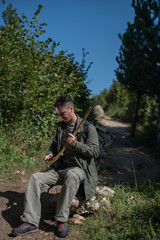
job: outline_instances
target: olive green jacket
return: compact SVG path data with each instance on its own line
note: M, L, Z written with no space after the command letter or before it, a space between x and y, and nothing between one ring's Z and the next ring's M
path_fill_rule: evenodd
M97 172L95 164L94 159L98 157L99 152L99 148L98 137L97 132L95 128L91 123L88 128L87 138L85 144L82 138L83 129L83 125L81 128L78 132L76 136L76 138L77 142L75 147L70 147L70 148L73 154L74 151L74 159L77 165L78 166L83 169L85 173L84 188L85 196L85 200L89 200L95 193L96 192L97 180ZM51 145L49 149L49 153L52 153L54 157L59 151L60 151L63 146L61 146L63 132L65 127L65 123L64 122L60 122L57 127L55 136ZM54 163L54 166L57 171L61 166L61 158ZM82 120L77 114L77 118L76 127L76 129Z

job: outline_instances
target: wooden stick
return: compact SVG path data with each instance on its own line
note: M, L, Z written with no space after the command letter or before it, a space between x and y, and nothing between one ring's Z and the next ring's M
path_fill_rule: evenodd
M45 171L57 160L61 157L68 146L68 143L66 142L59 153L45 166L40 170L40 172L44 172ZM91 110L91 106L90 106L84 116L81 122L75 131L74 131L73 135L76 136L76 134L77 134L79 130L82 126L87 118Z

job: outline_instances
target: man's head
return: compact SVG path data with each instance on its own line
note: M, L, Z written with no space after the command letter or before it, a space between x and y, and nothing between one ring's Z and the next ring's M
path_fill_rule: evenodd
M59 96L56 100L56 101L54 105L56 108L64 106L62 107L65 107L70 108L68 107L73 106L74 106L72 99L70 95L63 95Z
M56 100L56 101L54 105L59 116L61 118L66 122L69 123L75 123L77 118L74 112L74 105L72 99L70 95L63 95L59 96Z

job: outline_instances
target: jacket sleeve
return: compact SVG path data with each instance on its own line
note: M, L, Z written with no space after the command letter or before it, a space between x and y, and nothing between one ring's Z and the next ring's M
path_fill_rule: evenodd
M90 126L88 128L88 134L87 138L86 143L82 143L78 141L77 142L75 147L74 148L75 151L83 155L88 158L97 158L99 154L99 147L98 136L97 132L95 128L91 123Z

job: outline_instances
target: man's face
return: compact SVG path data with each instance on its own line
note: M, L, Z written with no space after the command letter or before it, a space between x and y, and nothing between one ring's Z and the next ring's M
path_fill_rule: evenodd
M60 107L59 107L56 109L58 114L60 118L62 118L64 122L71 123L72 123L73 113L74 113L73 110L73 106L68 107L62 106Z

